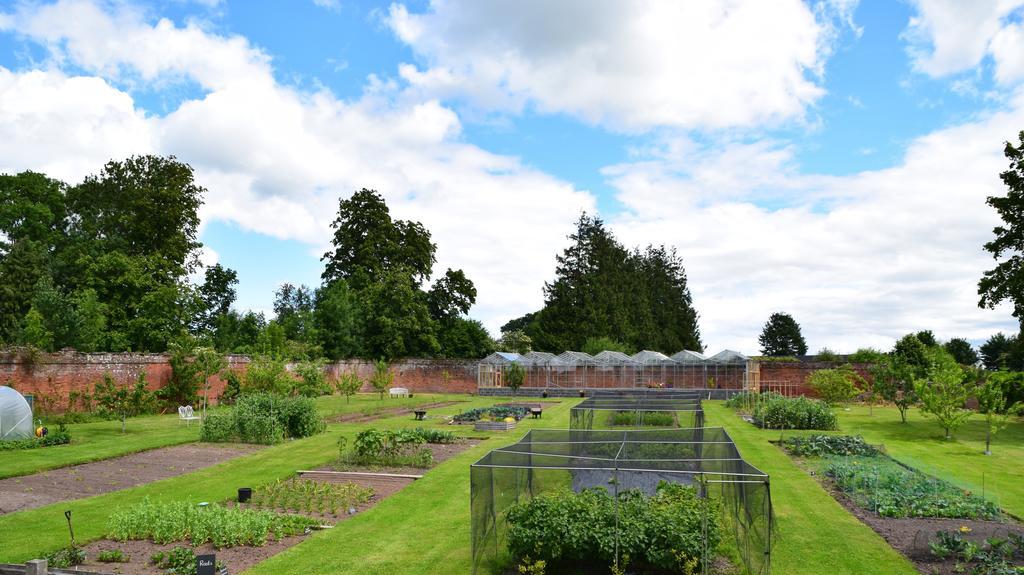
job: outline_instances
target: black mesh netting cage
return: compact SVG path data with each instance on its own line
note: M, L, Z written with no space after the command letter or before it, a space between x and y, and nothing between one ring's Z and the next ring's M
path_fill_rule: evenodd
M742 459L734 443L723 428L601 430L597 429L531 430L518 443L491 451L471 467L471 530L474 573L506 573L514 559L508 549L509 511L543 494L561 491L578 493L591 488L604 488L614 501L616 521L600 527L614 530L616 565L620 559L618 518L620 495L627 490L638 490L648 496L654 495L663 481L692 487L699 498L708 498L718 512L719 549L702 547L700 561L704 569L715 564L717 552L724 551L746 573L756 575L769 574L773 522L769 477Z
M634 394L630 395L601 395L588 398L570 409L570 429L618 429L644 427L677 428L701 428L704 424L704 416L700 398L683 396L647 395Z

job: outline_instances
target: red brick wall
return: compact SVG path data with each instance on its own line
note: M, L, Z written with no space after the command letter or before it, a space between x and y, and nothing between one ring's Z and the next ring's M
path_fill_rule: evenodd
M392 362L390 369L394 375L393 386L407 388L414 392L477 393L477 360L425 359L406 359ZM326 369L329 377L336 377L343 371L355 371L364 381L363 391L374 391L369 381L375 370L375 362L364 360L345 360L329 364Z
M761 391L777 391L786 395L806 395L812 397L818 396L815 392L807 383L807 379L814 371L839 367L842 363L834 362L788 362L768 361L759 363ZM869 369L871 364L852 364L855 371L868 382L872 381Z
M156 390L167 384L171 376L171 368L165 354L118 353L99 353L89 354L73 352L43 353L32 359L20 350L0 352L0 385L12 385L22 393L34 395L37 406L44 411L59 412L68 409L71 393L90 393L107 372L120 384L132 383L136 381L140 373L145 373L149 389ZM395 376L393 385L421 392L476 393L477 362L472 360L408 359L392 362L391 369ZM336 377L340 371L355 369L366 382L364 391L373 391L368 381L374 370L374 362L360 360L349 360L326 365L328 377ZM249 362L248 356L232 355L228 357L229 368L244 372ZM226 382L214 375L211 379L209 396L212 402L222 393Z
M105 373L109 373L118 384L135 383L140 373L145 373L149 389L155 390L164 386L170 380L171 370L167 356L162 354L126 353L98 353L88 354L75 352L41 353L33 359L20 350L0 352L0 385L12 385L21 393L34 395L37 406L45 411L63 411L67 409L71 392L91 393L96 383L102 380ZM245 356L231 355L227 357L230 368L244 371L249 359ZM218 397L223 390L225 382L214 375L210 380L211 388L209 394L211 399Z

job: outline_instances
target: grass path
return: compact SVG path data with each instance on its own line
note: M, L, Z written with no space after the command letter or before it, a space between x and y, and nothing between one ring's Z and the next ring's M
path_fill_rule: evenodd
M187 426L174 414L145 416L128 419L125 434L122 434L120 421L103 421L68 425L73 441L68 445L44 448L3 452L0 458L0 479L105 459L152 449L198 441L200 425L196 421ZM358 412L369 414L397 407L409 407L441 401L473 399L468 395L417 394L412 398L378 400L378 395L368 393L355 395L350 401L339 395L317 398L318 409L323 416Z
M916 409L911 410L906 424L901 423L896 408L874 408L872 416L867 407L855 406L845 410L838 410L840 427L844 433L862 434L869 443L883 444L890 455L905 464L979 494L983 493L1003 509L1019 518L1024 518L1024 420L1018 419L994 436L992 446L993 455L984 455L985 436L984 421L979 415L973 415L966 425L957 431L952 440L945 440L942 429L932 420L926 418Z
M847 512L809 475L800 469L778 448L769 442L779 438L779 432L761 430L742 420L720 402L704 402L706 425L725 427L736 443L744 459L770 475L771 491L776 520L776 537L772 555L772 573L786 575L887 575L916 574L914 567L872 530Z

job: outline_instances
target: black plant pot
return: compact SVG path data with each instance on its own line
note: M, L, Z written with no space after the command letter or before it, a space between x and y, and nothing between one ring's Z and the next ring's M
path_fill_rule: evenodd
M238 495L237 499L239 503L246 503L250 501L252 494L252 488L238 488Z

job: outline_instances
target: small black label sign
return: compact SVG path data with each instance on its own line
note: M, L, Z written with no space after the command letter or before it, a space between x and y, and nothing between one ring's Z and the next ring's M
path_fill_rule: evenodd
M207 555L199 555L195 558L197 562L196 567L196 571L197 575L215 575L216 571L216 563L215 554L209 554Z

